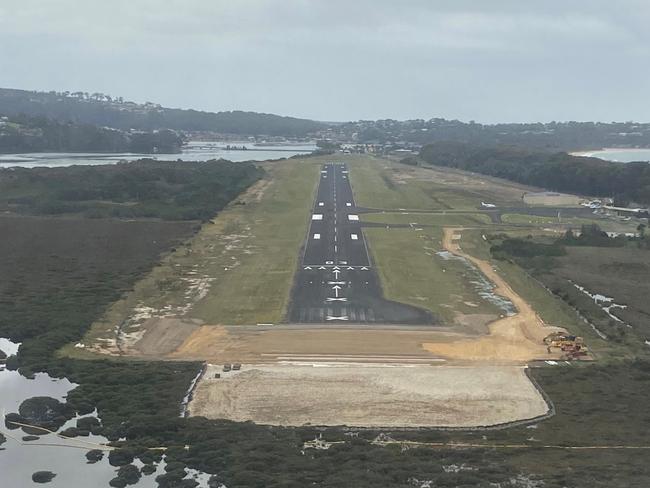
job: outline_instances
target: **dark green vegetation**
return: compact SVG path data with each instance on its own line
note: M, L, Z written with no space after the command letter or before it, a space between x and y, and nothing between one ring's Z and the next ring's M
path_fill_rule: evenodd
M426 164L450 167L474 172L558 191L615 198L619 203L634 202L650 204L650 164L644 162L623 164L603 161L597 158L579 157L563 153L550 153L508 146L493 147L467 144L458 142L440 142L423 147L418 158Z
M650 340L650 305L647 299L650 289L648 278L650 271L650 255L647 236L628 238L622 236L611 238L596 225L586 225L577 236L570 230L560 239L538 237L525 239L511 238L504 234L489 236L492 256L496 258L512 260L524 268L547 288L577 310L592 324L612 342L626 345L628 355L647 353L646 340ZM616 318L611 317L603 308L613 304L624 306L614 307L609 310ZM591 295L598 294L608 297L597 302Z
M467 142L480 145L516 145L532 148L556 151L565 151L585 149L599 149L603 147L650 147L650 124L630 122L617 123L567 122L535 123L516 123L487 125L473 122L467 123L456 120L446 120L439 117L427 120L413 120L401 121L395 120L359 121L336 125L331 128L330 137L338 136L343 140L365 143L383 143L401 146L412 144L427 144L445 141Z
M19 412L20 418L18 422L23 423L56 431L68 420L74 416L74 411L70 406L50 397L32 397L22 402L19 408ZM35 433L43 433L37 430Z
M126 131L101 127L89 124L82 124L70 122L61 122L43 117L32 117L21 114L0 119L0 153L45 152L109 152L160 153L179 153L183 142L182 137L172 130L151 131Z
M96 449L92 449L94 450L91 450L86 453L86 457L88 461L89 464L95 463L102 460L104 456L104 452L102 450Z
M119 467L118 476L109 482L110 486L120 488L124 487L124 486L136 484L141 478L141 474L139 470L136 466L129 464Z
M501 242L491 247L491 254L497 258L509 255L509 256L521 258L531 258L539 256L561 256L566 254L565 249L560 245L555 243L553 244L538 243L533 241L516 238L506 238Z
M31 116L47 117L64 121L70 120L80 123L111 127L125 130L132 129L145 130L168 129L186 131L209 131L230 134L257 135L304 136L311 132L326 127L326 124L304 119L251 112L236 111L215 113L202 111L167 108L151 103L139 104L97 93L91 94L80 92L40 92L10 89L0 89L0 112L5 115L25 114Z
M232 163L224 160L204 163L186 162L161 162L149 160L141 160L137 162L93 167L85 166L74 166L58 168L18 168L0 169L0 209L25 214L82 214L89 217L110 217L131 218L136 217L159 218L170 220L206 220L212 217L228 203L263 174L263 170L251 163Z
M52 472L48 471L38 471L32 474L32 481L36 483L47 483L53 480L56 476L56 474Z

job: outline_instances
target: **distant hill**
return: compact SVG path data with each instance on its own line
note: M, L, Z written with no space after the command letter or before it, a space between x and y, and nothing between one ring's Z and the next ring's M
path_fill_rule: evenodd
M350 122L333 126L332 131L339 140L348 140L360 143L396 144L403 147L423 145L438 142L452 141L483 145L516 145L533 149L556 151L569 151L610 147L650 147L650 123L622 122L570 122L484 124L437 118L426 120L383 120Z
M310 120L267 114L240 111L220 112L216 113L191 110L167 108L151 103L139 104L99 93L71 92L40 92L0 88L0 115L17 115L21 114L46 117L62 121L110 127L124 130L133 129L148 131L163 129L186 131L208 131L239 135L302 136L326 127L326 124Z
M140 131L129 131L97 126L86 123L63 122L40 116L18 115L0 116L0 153L47 152L123 152L146 153L180 153L183 142L182 136L173 130Z

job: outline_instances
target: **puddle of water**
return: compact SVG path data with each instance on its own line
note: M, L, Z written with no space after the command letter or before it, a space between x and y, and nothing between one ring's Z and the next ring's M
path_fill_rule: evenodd
M495 285L485 277L481 271L472 263L464 257L456 255L448 251L440 251L435 254L446 261L458 261L464 264L470 274L470 281L479 296L483 299L494 305L502 311L507 316L511 316L516 314L516 309L512 302L508 299L499 295L494 292Z
M615 303L613 298L601 294L589 292L586 288L569 280L574 287L592 299L597 306L607 314L610 318L632 329L632 326L626 323L618 317L611 311L614 309L626 309L628 305L623 305Z

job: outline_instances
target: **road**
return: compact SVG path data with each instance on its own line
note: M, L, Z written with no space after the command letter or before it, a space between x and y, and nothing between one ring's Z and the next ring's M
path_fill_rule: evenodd
M323 166L320 173L320 180L300 267L296 277L289 314L289 321L293 323L351 323L432 324L434 320L430 313L422 309L384 299L377 274L373 266L354 199L347 166L341 163L330 163Z

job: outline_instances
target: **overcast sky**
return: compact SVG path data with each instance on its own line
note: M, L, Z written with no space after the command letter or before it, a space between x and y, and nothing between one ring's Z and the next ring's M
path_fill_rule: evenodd
M440 117L479 121L624 120L650 121L650 0L154 0L0 0L0 87L46 90L102 92L141 102L152 101L168 106L216 111L240 109L334 121L385 118L406 119Z

